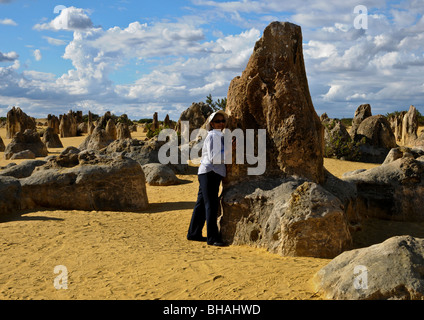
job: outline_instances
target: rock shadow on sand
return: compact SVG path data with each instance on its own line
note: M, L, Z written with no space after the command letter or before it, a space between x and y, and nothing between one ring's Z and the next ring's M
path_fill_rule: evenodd
M149 204L148 208L142 211L139 211L139 213L145 214L166 213L164 212L176 211L193 209L195 205L195 201L183 201L179 202L169 202L153 203L149 203Z
M0 217L0 223L4 223L14 221L62 221L65 219L60 218L41 216L27 216L27 213L28 214L40 211L41 210L24 210L20 211L4 215ZM49 209L43 208L43 211L56 211L53 209Z

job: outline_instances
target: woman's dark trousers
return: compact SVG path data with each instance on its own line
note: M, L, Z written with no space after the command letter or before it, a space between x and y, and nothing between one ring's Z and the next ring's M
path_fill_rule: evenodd
M212 244L215 242L220 242L221 240L218 229L217 222L218 207L219 203L218 197L219 189L222 178L222 176L212 171L207 173L198 175L199 185L199 189L197 201L194 208L187 236L188 239L193 240L199 240L202 236L202 230L206 221L207 231L207 243Z

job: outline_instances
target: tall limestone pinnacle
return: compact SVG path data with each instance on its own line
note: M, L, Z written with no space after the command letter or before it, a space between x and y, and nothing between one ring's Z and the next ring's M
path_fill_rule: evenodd
M264 31L261 39L257 41L246 68L241 75L233 79L228 90L226 110L230 116L229 129L266 129L266 169L263 176L270 177L292 175L301 176L317 183L323 182L324 178L323 155L324 131L311 99L305 68L303 54L301 26L286 22L272 22ZM246 179L248 164L236 164L233 157L233 163L229 168L224 184L233 185Z

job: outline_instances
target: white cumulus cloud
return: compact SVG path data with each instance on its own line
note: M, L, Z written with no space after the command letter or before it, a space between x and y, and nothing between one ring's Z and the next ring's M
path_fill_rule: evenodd
M68 7L61 10L59 15L54 19L48 23L36 24L34 27L35 30L52 30L56 31L61 30L68 30L72 31L79 30L85 30L93 27L93 24L91 20L84 9L72 7Z

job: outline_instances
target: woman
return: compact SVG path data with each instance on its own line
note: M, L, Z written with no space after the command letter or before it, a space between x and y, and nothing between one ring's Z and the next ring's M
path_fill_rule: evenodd
M202 158L198 171L199 189L197 201L195 206L193 212L187 236L187 240L202 241L207 241L207 245L221 246L225 245L222 240L218 230L217 222L218 206L219 202L218 198L219 188L222 178L226 176L226 168L224 162L225 157L224 144L224 140L222 130L225 128L228 117L225 112L220 110L210 115L206 127L208 134L204 142L202 150ZM207 237L202 237L202 232L205 222L207 227Z

